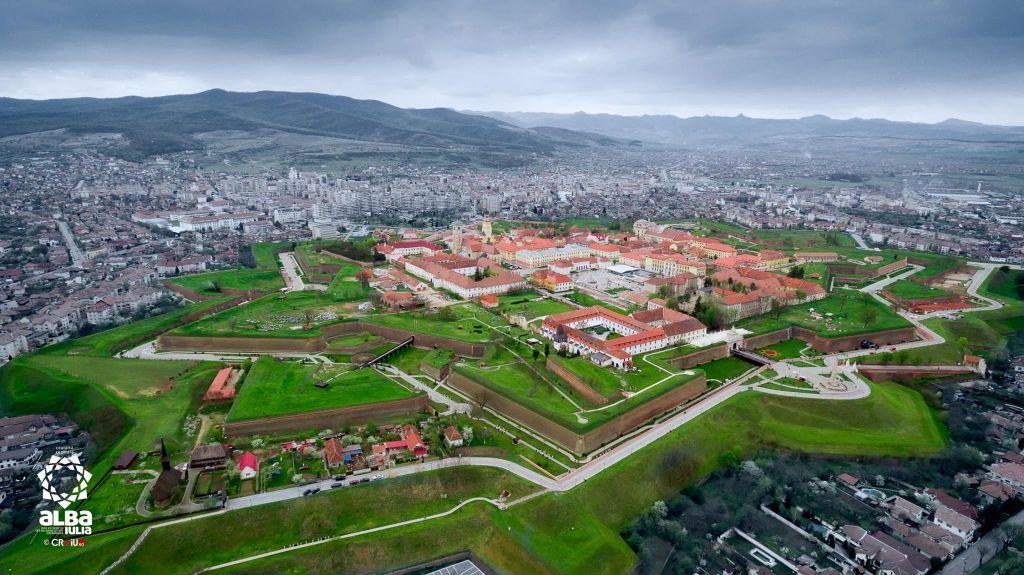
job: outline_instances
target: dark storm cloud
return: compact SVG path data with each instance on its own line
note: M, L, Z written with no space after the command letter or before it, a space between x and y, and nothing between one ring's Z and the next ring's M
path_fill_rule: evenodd
M705 114L877 116L932 121L952 116L1002 123L1024 124L1024 2L827 2L823 1L639 2L586 1L572 2L387 1L365 2L148 2L126 1L23 2L5 1L0 24L0 94L19 97L150 95L196 91L216 87L238 90L278 89L318 91L385 100L399 105L534 111Z

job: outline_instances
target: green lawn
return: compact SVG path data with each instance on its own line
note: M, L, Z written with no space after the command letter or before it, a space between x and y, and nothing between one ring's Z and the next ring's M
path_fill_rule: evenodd
M194 573L212 562L226 561L278 548L296 541L361 530L449 510L460 502L473 497L497 497L504 489L518 497L532 493L537 488L504 471L484 468L433 471L342 489L330 490L312 497L265 505L152 531L145 542L116 573L156 572L165 574ZM232 545L223 545L224 532L231 532Z
M524 314L530 320L540 317L573 310L573 307L555 299L543 298L535 292L531 291L523 293L499 296L500 308L504 313L513 314Z
M895 282L884 289L899 298L908 299L931 298L947 297L955 295L954 293L909 280L903 279Z
M252 245L252 250L254 262L257 268L268 270L277 270L280 266L277 254L283 251L289 251L292 247L291 242L260 242Z
M369 292L367 287L354 276L361 270L360 266L350 263L343 263L339 271L329 285L326 294L337 301L354 301L366 299Z
M801 356L801 351L807 348L808 343L795 339L791 339L758 349L757 351L763 355L774 360L795 358ZM764 352L768 350L776 353L773 354Z
M722 382L733 379L755 368L753 365L735 357L728 357L706 363L698 366L704 371L709 382L715 380Z
M185 436L182 424L187 414L198 407L202 394L222 364L215 362L154 361L35 354L19 358L0 370L0 405L7 414L64 412L90 431L100 447L99 459L89 466L95 480L99 479L122 450L151 451L162 436L174 457L180 457L191 447L190 439Z
M255 290L265 292L275 291L284 287L284 280L276 268L269 270L243 268L217 271L171 278L169 281L175 284L202 294L219 295L223 289L244 290Z
M485 342L491 339L491 330L473 318L478 316L484 321L492 320L491 325L505 325L504 320L470 304L450 306L437 312L417 311L392 314L376 314L363 319L369 323L468 342Z
M349 372L346 366L329 367L288 361L280 361L268 356L263 356L253 365L240 388L228 418L230 422L344 407L413 397L414 393L388 379L372 368L363 369ZM324 390L313 385L319 380L327 380L336 376Z
M427 364L435 368L439 369L450 362L454 358L454 354L450 350L440 348L430 351L422 360Z
M822 300L784 308L777 320L773 312L738 321L736 326L756 333L765 333L793 325L813 330L826 337L837 337L911 326L910 322L898 315L895 311L872 298L864 298L859 294L851 294L845 295L831 295ZM863 315L866 308L873 308L877 316L873 321L865 324ZM831 321L817 320L811 316L810 309L822 314L832 313Z
M581 379L585 383L599 394L609 399L622 397L621 392L625 390L635 391L634 387L629 385L625 377L625 372L609 367L602 367L595 364L583 356L568 358L559 357L552 355L553 360Z
M329 349L357 347L372 343L374 344L382 342L384 338L365 332L342 335L331 338L327 343Z
M133 523L144 519L136 513L136 505L144 489L146 482L152 479L152 475L144 474L118 474L109 476L98 490L91 491L85 502L77 508L90 511L94 518L94 531L105 530Z
M229 309L176 329L169 333L177 335L232 337L277 337L308 338L320 335L319 327L342 321L346 315L354 310L354 305L335 302L331 298L316 291L303 291L284 294L272 294ZM306 319L310 320L310 329L305 328Z
M393 570L468 549L500 572L554 574L620 574L634 569L636 557L618 534L656 500L668 500L686 487L695 484L726 460L745 457L767 444L790 450L847 456L914 457L935 455L945 444L945 431L918 392L893 384L871 384L873 394L861 400L843 401L781 397L751 392L740 394L569 492L547 494L502 512L489 507L469 506L449 517L291 552L227 571L231 573L288 572L335 574ZM437 494L448 493L447 506L472 493L447 486L437 491L432 476L419 475L314 497L237 512L154 531L120 573L150 571L190 573L207 566L310 539L322 533L339 533L429 513L441 508ZM29 548L24 537L0 555L0 570L15 569L20 573L51 572L54 557ZM81 561L103 566L98 557L106 544L123 548L113 534L94 537ZM456 478L488 470L460 469L443 471ZM230 528L236 544L223 546L220 535ZM476 490L483 482L477 474L467 476ZM30 561L37 552L41 563ZM246 529L231 528L236 521ZM167 556L181 558L169 564ZM490 483L483 493L494 490Z

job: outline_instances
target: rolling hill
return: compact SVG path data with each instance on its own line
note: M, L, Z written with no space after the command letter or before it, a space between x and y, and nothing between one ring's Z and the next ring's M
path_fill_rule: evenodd
M281 133L398 145L414 149L455 150L462 154L532 155L552 153L563 147L618 145L616 139L592 134L578 134L566 129L534 130L480 115L463 114L449 109L404 109L381 102L314 93L295 93L270 91L246 93L211 90L197 94L156 97L128 97L107 99L81 98L38 101L0 98L0 138L57 131L73 135L90 134L122 134L123 142L113 150L117 156L138 157L204 148L204 142L195 135L216 132L265 132L269 130Z

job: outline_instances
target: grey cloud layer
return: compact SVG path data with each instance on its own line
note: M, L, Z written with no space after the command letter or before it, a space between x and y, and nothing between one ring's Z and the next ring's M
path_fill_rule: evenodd
M858 115L932 121L954 116L990 122L1024 124L1024 2L801 2L797 1L663 2L472 2L468 1L352 2L141 2L127 1L25 2L10 0L0 3L0 94L18 97L148 95L187 92L216 87L239 90L274 89L320 91L388 101L399 105L566 112L578 110L620 113L732 114L796 116L820 112L842 117Z

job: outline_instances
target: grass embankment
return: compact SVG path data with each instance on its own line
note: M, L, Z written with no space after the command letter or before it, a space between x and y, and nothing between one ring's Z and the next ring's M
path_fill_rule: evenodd
M155 337L177 325L186 315L208 309L226 300L229 296L192 303L167 313L133 322L76 339L64 342L45 348L45 353L109 357L120 351L126 345L134 343L143 343L140 338Z
M336 301L353 301L362 300L366 298L369 292L367 285L356 279L356 275L362 268L356 264L348 263L344 263L329 285L326 294Z
M277 269L269 270L241 268L217 271L177 277L168 280L172 283L201 294L214 296L221 295L223 290L227 289L247 291L252 290L264 292L275 291L284 287L284 281Z
M34 354L18 358L0 370L0 404L5 414L44 413L64 412L91 434L98 447L97 458L88 465L93 475L90 495L101 500L119 498L106 492L111 489L117 490L119 486L115 483L97 485L122 450L151 451L163 437L169 450L177 461L183 458L192 446L193 438L187 437L183 427L184 418L199 407L202 394L222 364L216 362L152 361L89 357L74 357L51 354Z
M414 393L388 379L374 369L363 369L351 372L348 366L330 367L318 364L306 364L290 361L280 361L265 355L254 363L239 390L233 406L226 419L231 422L275 416L324 410L413 397ZM318 380L331 381L326 388L314 387Z
M348 312L353 311L355 304L339 303L318 291L303 291L284 294L271 294L170 331L172 335L219 337L272 337L309 338L321 335L320 327L342 321Z
M861 400L843 401L777 397L751 392L736 397L568 493L545 495L502 513L471 507L445 520L378 533L307 550L297 551L229 571L233 573L281 572L344 573L391 569L469 549L499 571L571 574L621 574L634 568L635 556L618 533L655 500L668 498L701 479L724 462L734 461L768 443L785 449L852 456L930 456L946 444L943 429L919 393L895 384L872 385L873 395ZM459 537L450 536L452 528L461 532Z
M435 312L417 311L392 314L377 314L362 319L368 323L467 342L485 342L491 339L492 330L474 318L479 318L491 325L505 325L504 321L490 313L471 304L464 304L443 308Z
M571 430L581 433L591 430L702 375L704 371L696 368L683 373L660 361L657 356L658 352L647 354L651 361L667 369L672 373L667 373L643 360L644 356L633 358L638 371L626 372L594 365L584 358L556 358L568 369L579 375L600 393L605 393L614 399L608 404L600 407L591 404L558 376L545 368L543 354L533 363L530 350L511 341L523 361L504 349L492 347L485 359L458 364L454 367L456 371L491 390L534 411ZM643 390L655 383L659 384L623 400L615 396L618 389ZM576 415L581 409L586 412L581 414L585 421L580 421Z
M737 323L737 327L747 329L758 334L774 331L792 325L803 327L816 332L824 337L838 337L868 333L911 326L910 322L899 315L893 310L871 297L865 298L858 295L832 295L821 300L784 308L777 319L774 313L769 313L743 320ZM811 309L829 320L815 318L811 314Z
M289 572L318 573L353 573L394 569L469 549L494 568L504 572L618 574L632 570L636 557L617 533L654 501L664 499L693 484L724 463L733 462L767 444L798 451L854 456L932 456L945 446L945 430L918 392L895 384L871 384L872 394L865 399L846 401L777 397L751 392L733 398L568 493L545 495L504 512L473 505L443 519L389 530L288 553L235 568L230 573ZM120 573L148 570L188 573L203 567L328 534L357 530L352 521L365 525L387 523L425 513L420 509L419 486L424 477L418 475L346 491L354 500L311 498L238 512L155 531ZM0 570L16 564L21 572L47 572L48 565L35 569L23 560L32 553L21 540L0 562ZM88 550L101 554L104 545L128 545L110 540L114 534L94 537ZM393 506L404 507L409 496L414 512L396 516ZM224 546L219 534L233 532L233 546ZM380 496L359 490L380 487ZM471 470L450 470L458 475Z

